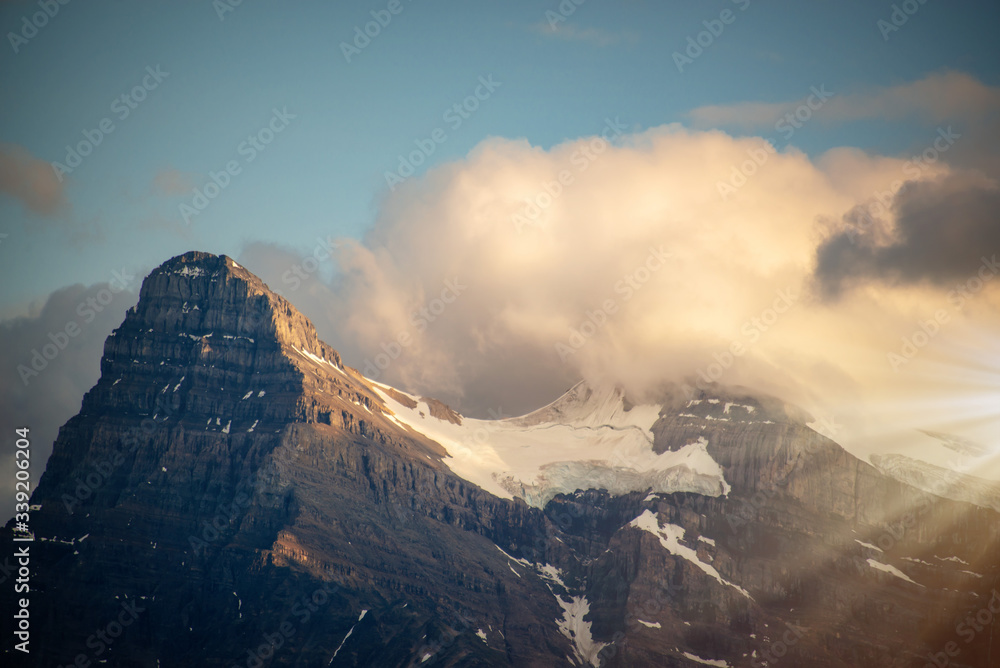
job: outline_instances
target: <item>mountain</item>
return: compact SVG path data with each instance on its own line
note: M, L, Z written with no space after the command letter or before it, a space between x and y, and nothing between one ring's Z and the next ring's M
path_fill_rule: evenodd
M877 454L870 457L873 465L885 474L908 485L949 498L1000 511L1000 487L997 483L968 474L944 468L900 454Z
M228 257L191 252L165 262L144 280L138 304L106 341L99 382L84 397L80 412L61 428L45 471L31 498L31 654L4 647L3 665L216 666L817 666L997 666L1000 633L993 639L992 622L1000 607L1000 515L992 508L934 496L882 473L807 426L810 416L776 399L733 388L714 388L691 400L667 385L656 399L639 403L619 388L579 384L551 405L519 418L475 421L438 402L368 380L345 363L293 306ZM8 582L0 597L13 610L15 597Z

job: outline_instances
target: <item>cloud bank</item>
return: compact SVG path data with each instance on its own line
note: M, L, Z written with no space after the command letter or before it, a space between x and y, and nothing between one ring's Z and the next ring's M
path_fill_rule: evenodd
M552 400L579 378L622 384L637 397L659 390L665 382L739 384L785 397L819 414L855 412L858 424L958 429L954 419L983 422L940 401L942 368L955 380L955 351L976 332L1000 331L1000 284L980 260L1000 253L995 221L997 181L980 172L951 169L942 160L914 171L909 157L872 156L856 149L835 149L813 159L793 149L775 153L732 195L722 199L716 184L762 146L762 140L669 125L609 142L589 136L544 150L519 140L489 139L463 159L406 182L383 202L376 223L361 243L344 242L328 261L262 243L248 247L242 259L313 318L324 337L369 376L448 402L470 415L517 414ZM941 310L948 319L934 331L932 346L906 344ZM887 192L890 201L873 224L859 225L857 214ZM960 305L951 293L983 272L988 274ZM969 388L948 388L952 400Z

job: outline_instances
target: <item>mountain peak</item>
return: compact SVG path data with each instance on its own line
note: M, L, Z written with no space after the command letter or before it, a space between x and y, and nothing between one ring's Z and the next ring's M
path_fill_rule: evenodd
M144 280L135 312L149 328L199 336L207 335L216 328L231 329L230 336L269 340L300 349L316 350L321 347L314 325L285 299L275 293L258 277L227 256L191 251L164 262ZM329 348L332 358L323 357L341 366L339 355Z
M326 391L359 406L377 400L353 371L347 370L336 350L319 340L314 325L285 299L271 291L262 280L227 256L194 251L169 259L150 273L142 283L139 301L107 339L101 364L101 380L84 398L82 413L103 413L114 410L158 421L182 421L190 428L198 424L200 430L262 430L265 424L278 425L291 420L310 421L335 412L330 406L321 410L317 398ZM318 364L331 373L316 374Z

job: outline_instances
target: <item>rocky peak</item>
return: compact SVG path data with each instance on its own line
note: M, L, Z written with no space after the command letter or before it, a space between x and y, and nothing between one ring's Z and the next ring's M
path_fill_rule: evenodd
M286 300L271 291L263 281L228 257L192 251L166 261L146 278L141 289L139 306L128 315L138 317L141 324L158 332L205 336L220 330L219 335L259 340L264 344L274 344L308 350L318 350L321 346L314 325ZM340 358L334 350L328 349L331 361L340 366Z
M285 299L271 291L263 281L227 256L192 251L165 261L144 280L137 305L129 310L123 323L107 339L101 364L102 378L84 399L81 415L113 412L208 431L237 432L276 431L289 421L317 422L347 426L352 430L367 429L364 421L382 418L378 398L357 372L344 366L338 352L320 340L313 324Z

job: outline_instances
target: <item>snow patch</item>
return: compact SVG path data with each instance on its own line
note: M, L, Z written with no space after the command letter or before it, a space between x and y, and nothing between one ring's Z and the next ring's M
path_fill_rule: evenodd
M222 433L227 434L231 433L230 432L231 422L233 421L229 420L226 426L222 429Z
M924 565L933 567L934 565L928 562L919 559L908 557L902 557L902 559L916 563L918 563Z
M658 622L649 622L639 619L637 621L647 627L652 628L657 628L657 629L661 628L661 624Z
M521 497L530 505L542 509L556 494L571 494L580 489L606 489L612 496L645 491L653 493L692 492L715 497L729 494L730 488L718 463L708 453L704 436L676 451L654 453L651 429L662 409L657 405L635 405L626 410L623 392L615 387L596 391L580 384L551 405L520 418L489 420L462 418L459 424L433 417L426 400L402 393L416 404L412 409L390 397L389 386L369 380L388 410L384 413L391 422L405 426L442 445L448 453L447 464L454 473L501 498Z
M872 544L856 539L855 538L855 542L864 547L870 549L880 552L884 552L882 549Z
M343 374L343 371L337 366L331 362L312 353L303 349L301 350L292 345L294 350L318 365L323 365L328 366L334 370Z
M967 562L956 556L952 556L950 557L944 558L934 555L935 558L944 561L948 561L960 563L965 565L969 565Z
M350 636L351 636L356 625L352 626L338 647L335 651L332 658L330 662L331 664ZM422 662L427 660L430 655L426 655Z
M525 567L531 567L533 563L526 559L520 558L522 559L515 558L498 546L494 546L505 556L510 560Z
M871 567L890 574L896 577L921 587L924 587L910 578L904 573L898 569L890 565L884 564L873 559L869 558L867 562Z
M683 652L683 656L693 661L704 665L715 666L719 668L730 668L730 664L722 660L715 660L705 659L688 652Z
M583 596L566 597L571 601L564 601L562 597L556 595L556 600L563 609L563 615L561 620L555 620L561 633L573 642L575 656L580 663L596 667L600 665L599 652L608 644L593 640L591 633L591 622L583 621L590 611L589 601Z
M656 515L647 509L640 515L627 525L637 528L657 536L662 546L670 553L685 559L722 584L734 588L748 598L752 598L746 590L724 579L713 566L704 563L698 558L695 550L679 543L684 535L684 528L671 524L660 525Z

